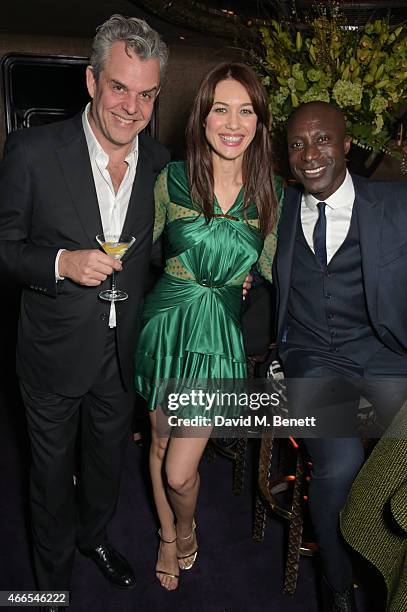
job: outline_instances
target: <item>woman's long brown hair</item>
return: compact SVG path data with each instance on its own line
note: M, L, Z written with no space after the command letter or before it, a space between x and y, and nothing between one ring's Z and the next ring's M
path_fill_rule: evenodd
M260 228L263 237L270 233L275 225L278 205L273 180L273 156L269 130L270 120L266 93L252 69L244 64L232 62L219 65L212 69L204 79L198 91L186 129L186 148L187 170L192 201L208 222L213 214L214 192L214 181L211 149L205 135L205 125L207 117L213 105L215 89L219 82L228 79L234 79L244 86L251 100L257 119L257 124L255 136L243 156L242 174L244 187L244 211L252 201L258 209Z

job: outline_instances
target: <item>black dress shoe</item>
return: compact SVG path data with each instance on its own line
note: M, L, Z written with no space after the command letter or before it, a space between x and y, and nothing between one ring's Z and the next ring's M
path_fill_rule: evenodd
M322 592L323 612L357 612L353 586L339 592L333 589L323 576L322 585Z
M119 588L128 589L135 587L135 577L132 569L126 559L119 553L108 543L104 543L92 550L84 552L85 556L93 560L107 580L108 580L115 586Z

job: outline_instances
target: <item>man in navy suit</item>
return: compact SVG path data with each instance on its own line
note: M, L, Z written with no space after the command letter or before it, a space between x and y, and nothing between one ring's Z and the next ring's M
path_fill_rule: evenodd
M153 188L157 174L170 158L166 149L142 131L150 121L167 59L167 49L159 35L142 20L114 15L98 29L86 78L91 101L84 111L70 120L13 133L7 141L0 173L0 267L23 286L17 349L17 367L32 446L31 499L35 569L40 590L68 590L76 546L94 561L111 584L123 588L133 588L135 579L129 563L107 541L106 528L115 511L125 446L133 412L133 362L141 311L144 280L148 270L154 218ZM101 251L95 237L102 233L134 235L136 242L124 257L122 265ZM116 305L116 311L97 297L101 289L109 288L112 270L120 271L119 284L130 296ZM80 407L82 411L80 473L76 491L73 480Z
M274 272L278 297L278 343L287 378L316 378L315 385L323 391L324 382L344 377L363 387L363 393L382 414L393 414L406 396L407 358L407 184L398 183L376 183L348 174L345 157L351 144L343 114L333 106L322 102L312 102L299 107L290 118L287 128L289 159L292 173L304 189L288 188L279 229L279 239ZM329 439L305 439L304 444L313 461L313 476L310 488L310 510L318 542L324 577L324 612L348 612L356 610L353 594L351 563L339 532L339 513L345 503L350 486L364 460L363 446L357 437L334 437ZM300 410L312 412L312 404L306 391L310 387L296 380L296 401ZM356 411L355 401L350 397L339 409Z

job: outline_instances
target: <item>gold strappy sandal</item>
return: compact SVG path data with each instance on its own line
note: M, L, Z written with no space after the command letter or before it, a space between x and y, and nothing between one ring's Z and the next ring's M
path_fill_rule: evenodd
M159 574L170 577L171 578L175 580L179 580L179 574L173 574L169 572L163 571L165 570L160 570L156 568L156 575ZM166 540L162 538L161 531L161 529L158 529L158 534L160 541L161 542L167 544L171 544L175 543L177 538L175 538L171 541ZM162 585L160 581L161 586L167 590L176 590L174 589L169 589L163 585Z
M192 552L186 555L177 555L178 560L182 560L187 559L192 556L191 562L183 567L180 567L180 569L185 570L190 570L193 566L196 560L198 552L198 547L196 547L196 549ZM188 536L184 537L177 536L177 539L182 540L187 540L193 537L193 535L196 529L196 525L195 520L193 520L191 532Z

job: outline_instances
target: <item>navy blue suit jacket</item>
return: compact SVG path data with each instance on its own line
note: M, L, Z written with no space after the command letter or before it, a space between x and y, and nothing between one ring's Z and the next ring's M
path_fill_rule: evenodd
M355 189L355 204L358 220L363 276L367 306L372 325L384 344L393 351L403 355L407 355L407 183L370 181L358 176L352 175ZM286 325L296 231L297 225L300 221L300 210L302 191L294 188L287 188L278 231L278 245L274 262L273 277L277 290L277 299L278 319L277 340L280 344Z

